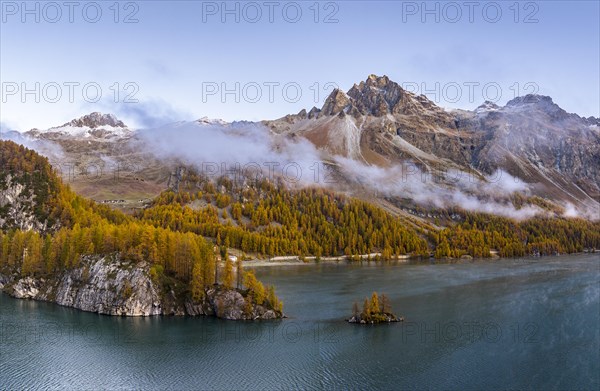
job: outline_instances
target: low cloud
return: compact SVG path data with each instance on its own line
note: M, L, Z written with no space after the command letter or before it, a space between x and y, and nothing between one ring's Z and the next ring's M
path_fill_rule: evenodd
M56 161L64 158L65 154L61 146L54 142L47 140L35 139L16 131L10 131L6 132L3 130L0 134L0 139L5 140L9 140L33 150L46 157L51 161Z
M483 180L471 174L457 170L450 170L442 177L435 177L418 169L414 164L409 163L405 165L386 168L371 166L350 159L337 157L337 161L345 175L355 180L362 185L372 188L385 195L412 199L420 204L442 208L457 206L469 211L488 213L521 220L526 219L545 212L537 206L528 205L518 209L508 200L508 196L517 191L527 193L528 189L526 184L503 171L499 171Z
M183 122L141 131L137 135L142 144L140 148L145 148L158 157L164 159L176 159L193 164L203 171L210 166L212 171L216 165L219 174L226 174L228 170L260 168L264 176L271 176L271 171L284 175L293 182L309 183L312 178L309 174L311 166L320 161L319 153L311 143L304 139L295 140L274 135L262 124L241 122L224 125L198 122Z
M325 184L314 177L316 164L322 164L322 154L309 142L303 138L293 139L273 134L262 124L241 122L226 125L194 122L185 122L142 131L137 135L146 148L161 159L176 159L194 164L203 171L212 163L218 174L226 174L228 170L253 165L260 166L266 172L267 166L276 167L275 173L285 167L295 167L286 173L279 173L298 180L286 181L294 184L309 185L320 184L335 188L335 185ZM546 212L535 206L525 206L517 210L507 197L515 192L528 192L527 184L501 170L484 179L458 170L450 170L441 178L436 178L418 169L413 163L385 168L367 165L351 159L335 156L334 161L340 172L351 182L389 196L409 198L420 204L443 208L457 205L466 210L494 214L517 219L524 219ZM296 167L303 172L301 178L295 178Z

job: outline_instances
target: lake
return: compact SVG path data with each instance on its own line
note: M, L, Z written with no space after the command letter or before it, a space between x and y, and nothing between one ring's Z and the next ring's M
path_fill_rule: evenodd
M532 389L600 389L600 256L589 255L497 260L458 264L315 264L256 268L257 275L263 282L275 285L289 319L274 322L247 323L204 318L157 317L153 318L126 318L97 315L46 303L14 299L0 294L0 389L40 388L83 389L337 389ZM375 290L389 296L396 314L404 316L406 322L381 325L356 325L343 322L351 313L353 301L361 303Z

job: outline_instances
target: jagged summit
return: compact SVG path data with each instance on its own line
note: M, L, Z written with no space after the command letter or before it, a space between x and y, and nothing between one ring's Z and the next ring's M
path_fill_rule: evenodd
M105 114L98 112L94 112L72 120L60 126L52 127L46 130L32 129L24 134L30 137L50 139L69 138L104 141L121 139L130 137L135 132L129 128L113 114Z
M347 113L349 109L353 108L353 103L350 98L346 93L339 89L334 89L325 102L321 110L322 113L326 115L335 115L343 111L343 112Z
M410 92L405 90L397 83L391 80L386 76L377 76L372 74L368 76L366 80L354 85L347 93L337 89L332 92L327 99L321 111L324 115L335 115L343 112L354 116L363 115L370 115L378 117L384 116L389 114L396 115L412 115L421 114L425 111L444 111L423 95L418 96Z
M70 126L75 127L87 127L93 129L104 126L109 126L117 128L127 128L127 126L115 116L112 114L103 114L99 112L93 112L89 114L73 120L61 126L62 127Z
M407 92L401 88L398 84L392 81L386 76L379 77L371 74L365 81L353 86L347 94L356 101L360 112L380 116L387 114L394 114L402 111L402 105L399 105L400 101L408 97Z

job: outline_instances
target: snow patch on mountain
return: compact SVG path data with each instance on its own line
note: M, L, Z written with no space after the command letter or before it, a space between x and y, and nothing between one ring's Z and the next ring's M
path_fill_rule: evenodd
M103 114L98 112L94 112L76 119L74 119L60 126L50 128L45 130L33 129L24 133L28 136L32 138L57 139L66 138L78 140L85 140L87 139L96 141L100 140L111 141L119 140L129 138L136 132L129 128L121 121L111 114Z
M197 123L201 125L222 126L228 125L229 123L221 119L215 119L204 116L196 121Z

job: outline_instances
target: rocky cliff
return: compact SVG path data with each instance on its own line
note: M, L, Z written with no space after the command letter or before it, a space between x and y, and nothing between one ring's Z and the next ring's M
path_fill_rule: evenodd
M8 227L24 230L29 230L33 229L39 231L45 230L46 224L39 221L34 212L35 195L31 191L25 184L19 183L13 180L12 176L9 174L0 179L0 229Z
M0 275L0 288L6 293L16 298L46 301L90 312L109 315L124 316L183 315L197 316L203 315L232 320L276 319L283 317L282 313L249 302L243 291L215 286L207 289L202 302L194 302L187 297L177 297L173 291L165 292L151 278L149 272L150 265L144 262L136 264L122 260L117 256L109 257L84 257L81 262L81 266L64 272L52 278L42 278L22 277L17 274L11 275Z

